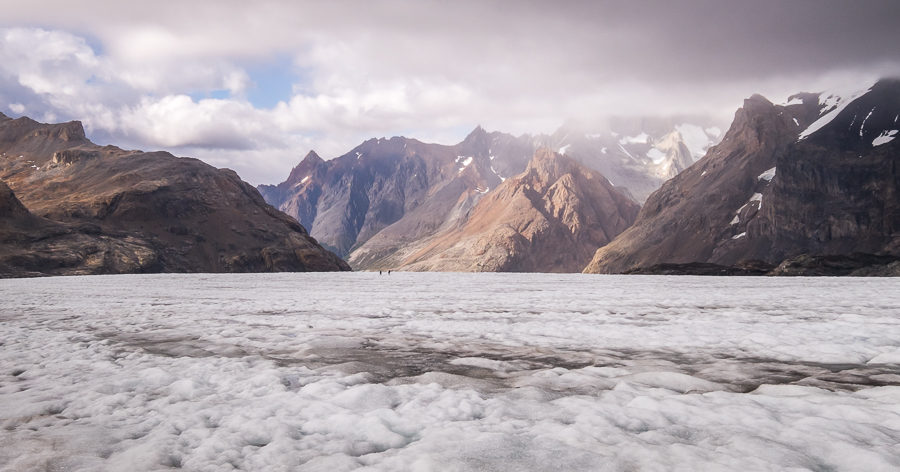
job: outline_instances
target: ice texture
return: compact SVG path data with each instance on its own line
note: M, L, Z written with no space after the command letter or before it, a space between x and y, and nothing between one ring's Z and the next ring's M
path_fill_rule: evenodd
M900 467L900 280L894 279L818 278L730 278L527 274L392 273L209 275L134 275L0 280L0 470L134 471L149 470L383 471L808 470L889 471Z

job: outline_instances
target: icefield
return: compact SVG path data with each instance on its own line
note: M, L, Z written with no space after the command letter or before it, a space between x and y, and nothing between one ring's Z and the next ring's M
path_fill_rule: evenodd
M900 471L900 280L848 278L740 278L523 274L321 273L229 275L132 275L0 280L0 471L101 471L189 470L318 471L716 471Z

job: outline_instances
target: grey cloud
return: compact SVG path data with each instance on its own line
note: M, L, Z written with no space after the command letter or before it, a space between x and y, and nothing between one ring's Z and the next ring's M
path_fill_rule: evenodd
M329 149L351 148L357 139L406 132L422 137L447 136L450 129L463 129L476 124L512 132L548 132L567 119L600 120L607 115L691 113L715 116L726 123L743 98L758 92L777 100L797 91L817 91L836 82L863 85L881 75L900 75L899 1L798 0L568 1L383 0L326 2L206 0L183 2L119 2L96 0L76 2L52 0L5 5L0 26L33 26L63 30L92 38L101 47L97 54L121 75L107 84L91 84L88 98L110 109L135 108L146 98L159 101L172 94L190 93L210 84L221 87L221 76L240 72L241 64L278 56L292 56L306 78L296 107L270 113L233 107L230 114L208 114L195 104L170 111L187 123L199 116L210 121L193 140L181 133L185 126L165 127L140 136L126 130L100 129L151 146L172 142L238 149L270 147L285 143L327 143ZM0 84L0 100L17 100L32 109L54 108L8 79ZM234 138L234 128L220 120L236 120L253 127L254 138ZM277 133L293 135L282 141Z

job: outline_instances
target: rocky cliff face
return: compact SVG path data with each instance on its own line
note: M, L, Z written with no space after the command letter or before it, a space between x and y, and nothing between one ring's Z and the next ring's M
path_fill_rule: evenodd
M454 146L430 144L407 138L371 139L336 159L325 162L312 152L294 169L287 180L275 186L259 186L260 191L270 203L308 226L319 241L345 256L377 235L384 251L396 251L404 242L432 235L441 228L452 225L486 193L514 171L521 172L534 150L528 138L517 138L499 133L489 133L479 127L462 142Z
M598 252L585 271L613 273L664 263L708 262L730 266L741 260L759 260L775 264L799 254L896 253L900 250L898 199L897 142L891 139L897 134L900 105L900 81L881 81L864 93L842 98L826 94L802 94L792 97L787 104L775 105L759 95L746 100L722 142L700 161L665 184L647 200L634 226Z
M543 148L537 152L522 174L506 179L499 187L485 196L453 226L447 227L430 238L410 242L398 251L384 253L366 244L352 254L350 261L376 268L398 268L404 270L467 271L575 272L580 270L598 247L605 244L630 225L636 216L639 205L612 185L606 178L571 159Z
M47 126L22 117L0 121L0 178L15 192L20 208L8 197L4 200L11 213L4 212L3 227L7 235L2 251L8 275L72 274L142 272L216 272L346 270L347 264L322 248L297 222L269 206L254 188L241 180L233 171L216 169L198 160L175 157L167 153L146 153L93 145L86 138L79 122ZM27 216L18 214L26 208Z
M675 175L693 163L695 155L716 139L718 130L685 123L683 118L665 119L619 119L601 126L602 131L588 132L573 126L565 126L552 135L518 137L477 128L459 144L452 146L429 144L406 138L372 139L334 160L324 161L312 152L279 185L263 185L258 188L269 203L296 218L322 243L348 259L355 268L373 269L384 265L376 262L396 253L406 253L407 248L461 225L477 203L505 180L524 171L535 150L542 146L554 149L613 179L619 190L641 201L667 178Z

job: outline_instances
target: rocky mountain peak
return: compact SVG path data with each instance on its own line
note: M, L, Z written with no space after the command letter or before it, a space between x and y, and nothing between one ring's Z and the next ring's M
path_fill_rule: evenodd
M897 195L898 181L894 137L900 130L900 82L885 81L870 89L846 95L831 93L793 95L786 104L776 105L757 95L746 100L722 142L699 161L669 181L649 197L635 224L596 254L586 272L618 272L665 263L711 263L731 266L742 260L760 260L772 265L800 254L846 254L852 251L895 254L900 250Z
M571 172L577 165L574 160L545 147L542 147L536 151L532 159L527 165L525 176L531 176L541 183L552 183L558 180L564 175Z
M310 150L301 162L306 162L317 163L324 162L324 158L323 160L314 150Z
M741 122L745 120L751 120L753 117L765 114L774 110L775 106L771 101L759 94L755 94L744 100L742 107L736 111L734 123Z
M217 169L196 159L177 158L166 152L124 151L113 146L98 146L86 139L81 123L42 124L28 118L0 121L0 180L0 215L19 215L16 227L0 224L0 275L64 275L145 272L220 272L345 270L350 268L334 254L324 250L297 221L268 206L258 192L228 169Z
M2 120L3 125L0 129L0 145L10 153L26 154L30 157L34 157L39 164L49 160L54 152L82 145L93 145L86 137L82 123L78 121L56 124L44 124L27 117L21 117L16 119Z
M474 149L482 149L480 148L488 149L491 139L491 135L480 125L477 126L470 132L460 144L459 147Z

